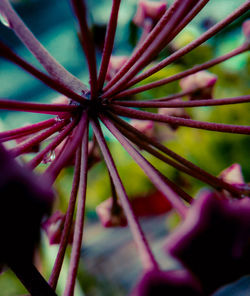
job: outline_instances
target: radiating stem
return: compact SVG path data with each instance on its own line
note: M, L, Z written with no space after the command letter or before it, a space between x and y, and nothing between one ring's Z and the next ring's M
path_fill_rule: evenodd
M169 56L164 59L160 62L154 66L140 74L134 78L128 83L126 84L126 88L128 88L137 83L152 75L180 58L190 52L209 39L219 32L236 19L250 9L250 2L248 1L247 1L243 4L237 9L227 17L218 23L216 24L204 33L198 38L182 48L178 50Z
M185 217L187 212L187 208L182 201L178 195L166 184L165 179L160 172L155 169L141 154L131 145L113 124L105 117L101 115L101 119L105 125L110 131L117 139L134 160L143 170L151 181L156 187L169 201L179 214L183 217Z
M214 66L223 62L248 50L249 50L250 45L246 43L245 43L232 51L222 56L218 57L203 64L197 65L190 69L186 70L182 72L166 78L147 84L142 86L127 90L121 92L115 96L113 97L117 99L129 96L149 90L155 88L183 78Z
M97 86L97 71L96 64L95 49L92 37L90 31L88 27L87 20L86 9L85 0L71 0L72 5L80 27L81 38L81 42L87 61L89 70L91 94L92 98L96 98L97 92L98 91Z
M168 20L165 26L158 33L151 44L148 44L148 47L142 46L142 50L137 50L136 52L128 61L124 66L124 69L134 57L137 56L136 61L133 66L130 66L129 70L125 74L123 68L114 76L117 77L122 73L124 74L119 79L113 86L109 86L108 90L104 89L105 91L102 97L109 97L113 95L122 89L125 84L132 78L141 70L152 61L152 59L172 40L168 37L171 35L173 40L174 37L172 33L178 24L189 11L191 6L193 7L197 1L191 0L186 0L185 3L181 0L176 0L170 8L166 11L167 15L165 16ZM145 41L146 44L151 35L157 27L157 25ZM159 23L163 20L164 16L163 16Z
M35 113L52 114L57 115L62 113L75 111L77 108L77 106L70 105L64 104L47 104L35 103L18 101L6 99L0 99L0 109L11 110L18 111L31 112Z
M199 175L199 178L217 189L225 189L232 193L234 195L240 197L240 191L238 191L235 187L230 184L227 183L220 179L215 177L194 164L176 153L160 143L152 138L147 137L146 135L140 132L132 126L126 122L115 115L114 115L109 112L108 115L110 117L117 123L121 126L123 126L126 130L131 132L132 134L143 142L148 144L156 148L160 151L164 153L177 161L183 166L185 166L197 175ZM178 169L182 170L181 168Z
M73 135L72 136L72 141L67 142L67 145L60 155L55 159L47 169L44 174L48 176L48 180L49 180L53 183L60 172L66 165L71 159L74 155L82 140L83 135L87 125L87 113L83 112L81 119L74 131Z
M164 115L137 110L131 109L127 107L117 106L110 106L110 110L111 108L115 113L125 117L139 119L150 120L158 122L161 122L194 128L208 130L212 131L228 133L243 134L250 134L250 126L232 125L228 124L214 123L195 120L176 117L172 116Z
M108 66L110 59L114 43L115 36L117 25L118 16L120 4L121 0L113 0L113 4L112 6L111 13L107 29L107 33L105 38L105 42L103 52L100 69L98 80L98 90L101 91L104 83L107 72Z
M53 151L71 132L76 125L78 120L79 119L75 119L69 124L68 124L62 132L48 145L47 144L46 148L41 151L31 160L26 165L32 169L33 169L44 159L45 155L51 151Z
M0 43L0 56L1 56L16 64L29 73L33 75L33 76L41 81L51 88L64 95L82 104L87 101L84 97L79 95L73 91L69 88L45 74L38 70L30 64L18 56L11 50L5 45L1 42Z
M56 123L56 118L52 118L38 123L32 124L22 127L6 131L0 132L0 142L5 141L5 139L10 137L17 136L28 133L29 134L34 133L43 129L47 128Z
M35 137L30 138L11 149L9 149L10 154L14 157L16 157L23 153L24 153L29 150L33 146L38 144L56 132L57 132L63 128L67 123L67 120L62 120L62 121L57 123L53 126L44 131L39 134L34 136Z
M172 102L156 101L120 101L120 100L112 102L112 104L129 107L144 108L176 108L181 107L179 108L188 107L195 107L216 106L220 106L233 104L246 103L250 102L250 94L245 96L236 97L232 98L214 99L203 100L181 101Z
M109 171L114 183L116 190L121 202L123 209L128 221L131 230L140 255L143 266L146 269L157 269L158 265L150 248L147 241L142 229L135 215L134 214L125 190L120 178L116 167L112 157L108 148L101 130L99 125L96 121L91 121L94 132L98 143L106 163Z
M87 165L88 153L88 122L87 124L82 141L81 163L80 172L80 179L78 201L76 218L74 234L72 249L71 255L68 275L65 290L63 296L73 296L77 273L80 257L82 241L84 223L85 205L86 197L87 181L88 163Z
M13 29L16 34L20 39L37 59L44 68L50 75L56 81L75 92L82 95L82 91L87 92L87 88L81 81L71 74L56 61L48 52L36 38L13 9L8 0L0 0L0 13L8 20L11 29Z

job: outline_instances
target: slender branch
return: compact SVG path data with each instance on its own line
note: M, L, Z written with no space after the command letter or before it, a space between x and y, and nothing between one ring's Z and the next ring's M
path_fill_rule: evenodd
M105 79L107 72L108 66L110 59L110 58L114 44L115 35L117 26L118 16L120 4L121 0L113 0L112 8L110 17L107 29L107 33L105 38L105 42L103 52L100 69L98 80L98 90L101 91L104 84Z
M33 169L43 160L45 155L51 151L53 151L73 130L77 123L78 119L74 119L71 123L68 124L65 128L50 144L46 146L46 148L41 151L31 160L26 165L32 169Z
M29 150L29 148L40 143L41 142L56 132L57 132L63 128L67 123L67 120L63 120L60 122L58 122L53 126L44 131L39 134L34 136L35 137L30 138L25 141L21 143L15 147L9 150L10 154L14 157L16 157L25 152Z
M106 143L100 127L98 123L94 121L91 121L92 127L94 131L96 138L102 153L111 176L113 180L116 190L121 202L124 211L127 218L128 222L140 255L143 266L146 269L157 269L158 265L150 248L147 241L142 229L136 217L133 212L127 195L118 173L117 169Z
M219 132L231 133L240 134L250 134L250 126L245 126L225 124L200 121L190 119L180 118L172 116L157 114L144 111L136 110L125 107L119 106L111 106L110 104L110 109L114 111L117 114L130 118L140 119L147 120L152 120L158 122L163 122L183 126Z
M32 296L56 296L56 294L36 268L32 263L19 258L19 260L13 260L7 264L9 265L9 266L23 284L27 290L31 293Z
M182 217L185 217L187 212L187 208L177 194L166 184L164 176L158 171L139 153L123 136L119 131L108 119L101 115L100 115L102 121L105 125L110 131L117 139L123 147L130 155L138 165L142 168L145 173L156 187L157 189L161 191L164 196L169 200L172 205Z
M181 101L176 102L154 101L115 101L111 103L117 105L121 106L132 107L140 108L138 107L147 108L170 108L195 107L216 106L220 106L233 104L246 103L250 102L250 95L245 95L247 96L243 96L231 98L216 99L210 100L211 99L205 100Z
M72 141L67 142L67 144L65 148L62 152L51 164L44 173L44 175L49 177L47 179L51 181L53 185L56 178L60 172L74 155L82 140L83 135L87 125L87 114L85 111L82 115L81 119L74 132L72 137Z
M16 137L21 136L28 133L29 134L34 133L43 129L47 128L56 123L56 118L52 118L38 123L28 125L23 127L10 130L6 131L0 132L0 142L5 141L6 138L12 137Z
M23 43L37 59L44 68L50 75L53 79L69 89L79 94L82 94L82 91L88 92L87 87L78 79L71 74L56 61L41 44L27 27L11 6L8 0L0 0L0 11L8 21L11 29L13 29L16 34Z
M136 77L132 79L129 83L126 84L126 89L150 76L159 71L168 65L172 63L188 53L218 33L244 13L249 10L250 6L250 5L249 1L247 1L243 4L237 9L227 17L212 27L204 33L198 38L182 48L178 50L168 57L162 60L161 62L140 74Z
M81 164L80 173L79 196L78 201L76 218L74 235L71 255L68 276L63 296L73 296L77 273L80 257L82 241L84 222L85 204L86 198L87 180L88 166L87 162L88 158L88 122L87 122L82 141Z
M152 43L145 47L145 43L147 44L152 32L149 36L145 41L144 45L138 50L136 52L115 76L117 77L122 75L119 73L124 73L115 84L110 87L104 92L103 97L109 97L120 91L126 83L138 73L144 67L149 64L156 55L171 41L170 37L174 38L172 33L179 23L183 18L196 3L199 0L186 0L184 3L183 0L176 0L170 8L166 11L168 20L166 24L161 31L157 34ZM134 61L134 57L136 57L136 60L126 73L122 69L127 68L130 60ZM163 17L160 22L161 22L164 17ZM158 27L156 25L155 29Z
M218 57L203 64L197 65L190 69L186 70L182 72L166 78L135 88L123 91L117 94L117 95L113 97L117 99L119 98L123 98L129 96L149 90L169 83L180 79L203 70L207 69L225 61L246 51L249 50L250 45L246 43L245 43L232 51L222 56ZM113 98L112 96L111 101Z
M167 157L160 153L155 149L150 147L150 145L141 140L136 136L132 133L125 129L125 128L114 123L116 127L122 134L126 136L126 138L133 142L135 144L141 149L143 149L159 159L165 163L166 163L188 174L189 175L194 176L197 178L195 173L194 173L189 169L179 164ZM193 198L165 176L165 181L172 189L174 191L187 202L190 203L193 201Z
M64 95L82 104L88 100L83 96L81 96L76 93L69 88L45 74L38 70L30 64L18 56L10 49L0 41L0 56L1 56L12 62L16 64L29 73L33 75L33 76L41 81L51 88Z
M82 37L81 43L87 60L89 71L90 76L90 80L91 94L92 98L95 98L98 90L96 86L97 86L97 69L96 64L95 49L92 37L88 27L87 21L86 10L85 0L71 0L72 5L79 24L81 33L81 39Z
M111 87L113 87L116 82L127 73L127 72L136 62L143 54L148 47L152 44L157 37L164 29L167 25L170 19L172 18L173 14L180 4L180 1L176 0L175 0L171 7L168 9L166 11L152 31L150 33L144 42L137 49L132 55L130 58L116 74L109 82L104 88L104 92L108 91Z
M75 206L77 195L79 184L80 175L81 161L81 150L79 147L76 154L76 156L73 181L70 199L69 201L68 208L66 214L64 226L62 234L59 248L55 262L49 279L49 283L51 287L55 290L57 285L58 280L63 263L64 258L68 242L71 229L72 225L73 217Z
M0 99L0 109L30 112L36 113L51 114L57 115L62 113L75 111L77 108L77 106L70 105L64 104L45 104L26 102L18 101L6 99Z
M217 189L218 189L222 188L227 190L233 194L233 195L241 197L240 196L239 191L233 186L216 177L215 177L194 164L176 153L160 143L152 138L150 138L145 135L123 120L109 112L108 115L109 117L121 126L123 126L126 130L131 132L133 134L144 143L147 143L156 148L160 151L164 153L177 161L182 165L185 166L191 170L189 171L195 172L196 176L197 174L201 180L204 179L207 184L209 184Z

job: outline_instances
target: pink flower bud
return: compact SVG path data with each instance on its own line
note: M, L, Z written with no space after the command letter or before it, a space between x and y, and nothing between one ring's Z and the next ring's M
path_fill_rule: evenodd
M220 173L220 178L224 181L230 184L234 185L238 185L244 184L244 179L242 173L241 166L238 164L236 163L232 165L224 170Z
M111 197L104 201L96 207L96 212L101 222L102 226L103 226L107 228L112 227L116 227L120 226L122 227L127 226L127 220L125 216L122 208L118 201L115 205L113 202L113 198Z
M114 56L112 55L109 62L106 78L106 82L107 81L111 80L114 76L126 62L127 61L129 57L127 56Z
M61 243L60 242L64 226L65 220L65 214L61 213L60 211L56 211L52 216L45 221L43 222L42 227L45 231L49 240L50 245L57 244ZM69 243L71 244L73 240L73 226L69 237Z
M193 92L189 97L190 100L201 99L211 99L212 97L213 89L215 84L217 80L217 76L206 71L201 71L191 75L190 75L180 80L180 85L183 91L186 92L192 91Z
M133 19L133 21L136 25L140 27L144 27L145 24L148 19L152 21L154 25L155 24L156 24L165 12L167 8L167 5L165 1L157 1L159 2L152 1L140 0L138 5L136 14Z
M243 32L245 36L248 43L250 42L250 18L249 20L245 21L242 26Z
M176 117L189 119L190 117L187 112L186 112L184 108L159 108L158 110L158 114L171 116ZM174 124L169 124L170 127L174 130L176 130L178 127L178 125ZM180 102L183 100L179 99L175 99L170 102Z
M132 119L130 122L131 125L139 131L149 137L153 137L154 133L154 122L150 120L144 120Z

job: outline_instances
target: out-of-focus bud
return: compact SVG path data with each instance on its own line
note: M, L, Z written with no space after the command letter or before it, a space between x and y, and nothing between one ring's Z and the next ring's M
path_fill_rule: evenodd
M158 114L162 115L166 115L176 117L189 119L190 117L189 115L184 108L159 108L158 110ZM178 125L174 124L169 124L170 127L174 130L176 130L178 127ZM179 99L175 99L170 102L180 102L183 100Z
M250 43L250 19L246 21L245 21L242 26L243 33L245 36L247 42Z
M165 1L161 1L155 2L157 1L152 1L140 0L138 4L136 15L134 16L133 21L136 25L140 27L144 27L147 21L149 20L154 24L156 24L165 12L167 8L167 4Z
M239 164L235 163L221 172L220 175L219 175L222 180L230 184L234 185L238 185L244 184L244 179L242 173L241 167Z
M123 210L118 201L115 204L112 197L111 197L104 201L96 207L96 212L101 222L102 226L107 227L105 228L114 227L118 227L118 226L122 227L127 226L127 220L124 214Z
M150 120L142 120L132 119L130 122L131 125L139 131L145 135L149 137L153 137L154 135L154 122Z
M217 80L217 76L213 74L206 71L201 71L191 75L190 75L180 80L180 85L183 91L186 92L192 91L193 92L189 97L190 100L193 100L198 99L196 100L205 99L211 99L213 96L213 92L214 86Z
M106 80L106 81L110 81L114 76L126 62L127 61L129 57L127 56L116 56L112 55L110 59L107 71Z
M59 244L61 240L61 238L63 231L66 215L60 212L61 211L56 211L53 215L42 223L42 227L46 233L49 241L50 245L57 244ZM69 238L69 243L72 244L73 240L74 226L72 226Z

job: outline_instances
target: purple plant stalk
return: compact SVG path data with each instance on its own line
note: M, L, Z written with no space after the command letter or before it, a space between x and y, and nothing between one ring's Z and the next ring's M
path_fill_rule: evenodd
M114 45L121 0L113 0L100 66L98 70L94 43L87 19L88 13L87 6L83 0L70 0L72 8L78 22L80 31L80 39L87 61L90 79L89 88L60 65L39 42L16 13L8 0L0 0L0 12L8 27L14 31L18 37L36 58L47 73L42 72L14 53L7 45L0 41L0 56L19 66L53 90L58 92L68 98L68 103L47 104L16 101L0 97L0 109L5 110L46 114L54 116L50 119L11 130L0 132L0 143L16 140L20 142L8 152L13 158L17 158L46 140L47 146L40 151L27 164L28 169L32 171L49 157L48 166L40 177L52 186L60 172L73 160L75 168L71 194L57 256L48 283L31 264L25 268L12 262L8 263L27 289L33 295L54 295L68 244L78 194L76 221L70 263L64 296L74 295L74 288L76 281L83 233L88 169L88 162L94 155L94 149L88 149L89 131L89 123L93 130L95 139L93 147L98 144L110 176L114 203L118 197L130 227L143 267L144 275L134 295L154 295L162 286L165 292L176 293L181 289L182 293L193 291L194 295L204 295L205 291L211 291L206 282L198 276L194 277L189 263L183 272L166 272L162 270L153 253L131 205L114 161L102 132L101 121L143 170L155 187L161 192L183 219L184 224L193 219L194 208L200 211L201 206L184 190L165 176L147 160L137 148L143 149L160 160L180 171L195 178L212 187L215 193L212 198L218 199L221 208L227 207L228 200L248 200L249 187L244 184L235 185L222 178L214 176L168 148L155 138L149 137L121 118L124 117L161 122L171 125L189 127L209 131L238 134L250 134L250 126L234 125L202 121L145 111L139 108L192 108L246 103L250 102L250 95L229 98L215 99L181 100L187 96L192 96L196 90L187 90L161 98L153 98L149 100L135 101L132 95L179 80L226 61L250 50L249 21L244 24L245 42L237 48L228 53L169 77L134 88L129 88L151 76L170 64L176 61L214 36L249 10L250 4L248 0L224 19L213 26L199 37L152 66L151 62L193 19L205 7L209 0L175 0L173 4L166 9L166 5L159 3L160 19L151 19L147 16L139 20L144 29L141 37L131 56L113 77L105 84ZM206 230L210 220L204 215L201 229ZM153 4L148 1L141 0L144 8ZM195 231L191 230L187 236L195 237ZM240 204L239 214L244 211L244 205ZM209 90L208 85L198 91ZM219 285L227 283L226 278ZM213 290L219 287L213 283ZM231 275L230 281L237 279ZM50 157L55 152L55 157Z

